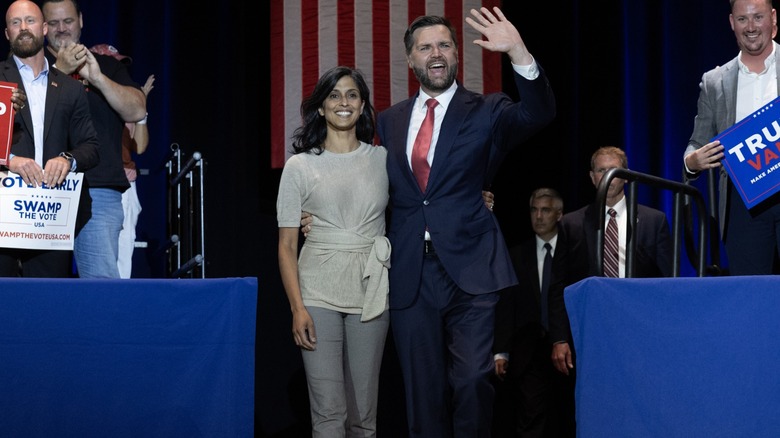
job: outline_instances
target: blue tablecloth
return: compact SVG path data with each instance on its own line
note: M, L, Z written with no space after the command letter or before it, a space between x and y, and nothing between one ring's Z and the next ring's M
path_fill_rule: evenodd
M736 277L641 279L589 278L565 289L565 301L571 322L577 356L576 409L578 437L780 437L780 377L775 369L780 361L780 278L773 276Z
M22 279L0 279L0 437L251 437L254 433L254 361L257 278L152 280Z

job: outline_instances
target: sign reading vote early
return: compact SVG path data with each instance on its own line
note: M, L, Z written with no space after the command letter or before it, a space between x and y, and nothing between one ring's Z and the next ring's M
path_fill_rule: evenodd
M32 187L26 184L18 174L6 171L0 171L0 247L54 250L73 250L75 224L83 179L83 173L69 173L63 183L54 187Z
M724 156L723 164L725 168L746 206L750 209L780 190L780 98L777 98L737 123L712 140L719 140L724 147Z

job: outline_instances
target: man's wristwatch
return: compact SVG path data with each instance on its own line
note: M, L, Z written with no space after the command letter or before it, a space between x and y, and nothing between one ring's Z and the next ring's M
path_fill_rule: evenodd
M74 158L72 154L68 152L61 152L59 155L59 156L67 159L70 165L71 170L73 168Z

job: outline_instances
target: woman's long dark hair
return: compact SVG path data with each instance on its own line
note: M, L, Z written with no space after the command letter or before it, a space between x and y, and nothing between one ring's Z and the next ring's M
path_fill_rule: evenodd
M304 123L294 131L292 145L294 154L311 151L318 155L322 153L322 145L327 135L327 121L319 114L319 110L338 82L344 76L351 76L356 84L364 105L356 125L356 135L360 141L372 144L374 139L375 127L375 111L370 101L370 91L366 82L359 70L343 66L337 66L324 73L318 81L311 95L302 101L300 112Z

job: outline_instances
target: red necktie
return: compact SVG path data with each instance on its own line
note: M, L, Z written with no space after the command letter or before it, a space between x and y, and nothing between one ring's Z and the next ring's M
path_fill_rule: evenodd
M611 208L607 211L610 216L606 230L604 248L604 276L618 278L619 276L618 253L619 242L618 239L618 229L615 217L617 212Z
M427 108L427 113L423 121L413 146L411 161L412 169L421 190L425 192L430 171L430 167L427 160L428 153L432 139L435 112L434 108L439 102L432 98L426 101Z

